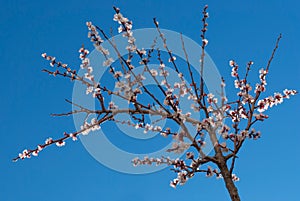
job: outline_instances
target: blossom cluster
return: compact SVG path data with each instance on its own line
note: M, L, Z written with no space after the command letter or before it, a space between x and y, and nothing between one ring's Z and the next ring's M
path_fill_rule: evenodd
M192 166L187 166L183 160L176 159L173 164L174 167L177 173L177 178L174 179L170 181L170 186L174 188L176 188L177 185L184 185L188 180L188 179L193 177L194 176L196 172L202 172L206 173L206 177L211 177L214 175L216 175L216 179L218 179L223 178L221 173L216 169L212 169L209 165L207 168L208 169L202 169L196 168L191 165ZM232 177L233 182L234 181L238 181L238 177L236 177L233 173L234 177ZM194 160L191 164L195 164Z
M85 78L93 82L94 80L94 76L92 75L93 69L90 65L90 61L88 57L87 59L87 56L89 52L86 48L85 50L83 46L82 48L79 49L80 57L81 61L82 59L82 64L79 66L83 69L86 69L87 71L88 72L84 74ZM87 93L88 95L88 92Z
M86 22L86 26L87 26L89 31L88 34L88 38L90 38L91 42L93 42L95 48L102 54L103 54L106 60L103 62L103 66L107 67L111 65L114 61L110 56L109 58L110 53L109 53L108 49L104 48L102 45L102 44L104 41L101 37L98 31L96 26L92 24L92 22L88 21L90 22Z
M65 146L66 142L66 140L70 138L74 141L76 141L79 134L86 135L91 131L99 130L101 128L97 119L95 118L93 118L90 124L86 122L85 122L83 126L81 126L81 130L74 133L67 134L69 133L64 132L64 137L61 138L56 140L50 137L45 140L44 144L42 144L38 145L36 149L30 150L27 149L23 150L23 152L19 154L17 158L13 159L13 161L17 161L19 159L31 158L31 155L36 156L38 156L39 152L40 152L45 148L50 145L54 144L58 147L62 147Z
M263 112L267 110L270 106L270 108L277 105L282 103L285 98L288 99L292 95L294 95L298 92L295 90L291 90L285 89L283 92L283 94L279 93L274 93L274 96L270 96L261 100L259 100L257 104L258 110L259 112Z
M171 188L184 184L197 173L202 172L208 177L216 176L216 178L224 178L225 182L239 181L238 177L232 173L238 152L246 139L257 139L261 137L261 133L253 128L254 123L263 121L270 116L262 113L272 107L282 103L284 99L288 99L298 91L285 89L282 93L276 93L272 96L261 99L260 95L265 92L267 83L266 78L272 58L277 47L277 43L267 67L259 69L259 82L255 85L251 85L248 79L249 72L254 63L250 61L247 65L245 76L239 73L239 66L234 60L230 60L231 75L234 79L234 86L238 91L236 100L229 102L224 92L225 82L222 78L221 90L213 93L206 92L203 79L195 81L187 60L191 81L190 85L183 73L177 65L176 57L168 47L166 40L159 27L158 21L154 20L156 28L168 54L168 63L174 67L179 80L172 84L170 77L170 73L166 68L159 49L157 49L158 69L150 67L149 63L155 48L156 40L150 50L140 49L136 46L132 28L133 22L122 15L119 8L114 7L115 13L113 18L119 25L118 30L127 42L128 58L123 57L112 40L108 38L104 31L90 22L85 23L88 29L88 35L95 48L106 58L102 65L108 68L115 83L113 90L96 82L93 74L94 70L89 59L89 52L83 45L79 50L79 57L81 61L80 68L84 70L84 75L80 76L66 64L59 61L54 57L43 53L42 57L49 61L51 67L57 67L55 71L43 70L48 73L55 76L63 76L80 82L86 86L85 93L90 94L98 101L100 109L92 110L68 101L79 109L58 116L65 116L82 112L86 117L79 131L72 133L64 133L63 137L55 140L51 138L46 139L45 143L32 150L26 149L17 156L14 160L29 158L38 155L44 148L53 144L59 147L65 146L67 139L77 140L78 135L87 135L91 132L101 129L101 124L106 121L123 124L142 130L146 134L150 132L158 132L164 137L171 137L173 141L172 147L165 151L180 154L188 151L185 158L171 159L167 157L155 158L144 157L143 159L136 158L132 160L133 165L164 165L173 166L172 170L178 175L170 183ZM208 44L208 40L205 35L208 25L206 21L208 17L207 6L203 11L203 27L201 31L202 46L201 63L201 74L203 73L204 65L205 48ZM116 67L115 62L110 56L110 52L102 46L105 38L119 56L121 67ZM143 84L148 74L163 96L157 96L156 91L152 91ZM169 128L159 126L158 122L168 119L180 127L175 133ZM121 108L111 99L105 97L114 97L128 102L128 108ZM215 147L211 153L205 153L206 139ZM135 61L144 67L142 73L133 72ZM187 110L181 104L184 97L191 102ZM129 120L118 120L118 114L126 114L130 116ZM149 117L152 115L159 116L158 120L151 122L145 116ZM192 111L201 114L201 118L193 118ZM192 125L195 129L188 130L186 125ZM216 164L216 168L209 167L208 163ZM221 94L221 100L217 99L217 94ZM182 47L185 53L184 43L182 39ZM95 115L98 118L90 118Z
M88 123L86 120L84 123L81 127L82 133L81 131L82 135L88 135L91 131L95 131L100 129L101 128L99 124L97 119L96 118L92 118L91 121L91 123Z
M60 75L60 74L65 77L68 76L73 80L74 80L77 75L76 72L76 70L71 70L73 69L69 68L67 64L61 62L56 60L56 57L51 56L46 53L42 53L41 56L45 59L49 61L50 61L50 66L52 67L56 67L57 69L57 70L53 71L43 70L46 72L53 75L53 76ZM60 68L62 68L66 71L63 73L61 73L58 69Z
M118 29L119 34L120 33L123 33L123 37L126 37L128 40L128 46L125 48L130 52L135 52L137 48L136 49L135 42L136 39L133 37L132 26L133 23L129 19L125 17L120 13L120 9L115 7L114 8L114 9L116 13L113 18L113 20L119 23L120 25Z
M146 156L142 159L141 159L137 157L132 160L132 162L134 166L143 165L152 165L153 163L157 165L165 164L170 165L174 163L174 160L173 160L168 157L154 158L150 158Z

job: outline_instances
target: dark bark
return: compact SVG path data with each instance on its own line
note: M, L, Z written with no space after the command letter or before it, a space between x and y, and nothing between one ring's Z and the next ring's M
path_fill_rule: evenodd
M216 157L217 161L216 163L221 172L222 175L228 192L230 196L232 201L240 201L240 197L239 196L238 191L232 179L232 176L229 169L228 169L225 157L222 153L221 148L218 146L214 146L215 153L216 153L215 157ZM217 139L215 130L211 130L209 133L210 139L214 145L218 144L218 140Z
M232 175L231 175L226 163L226 161L223 156L220 156L219 158L219 162L218 166L220 170L222 175L228 192L230 196L232 201L240 201L240 196L239 198L238 190L235 185L232 179Z

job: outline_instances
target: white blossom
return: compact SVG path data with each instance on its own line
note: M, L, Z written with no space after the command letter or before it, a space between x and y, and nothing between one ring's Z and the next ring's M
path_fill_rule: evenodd
M231 61L230 59L229 64L231 67L234 67L235 63L232 59Z
M70 137L71 137L73 141L77 141L78 139L76 135L72 133L71 132Z
M65 146L65 141L60 141L56 142L56 145L59 147Z
M106 66L107 67L111 65L114 61L112 58L109 58L103 62L103 66Z
M151 75L155 77L155 76L159 75L158 74L157 70L153 69L150 70Z
M236 182L240 180L239 177L236 176L238 175L232 174L232 179L235 183Z
M90 87L87 87L86 92L86 94L89 94L93 92L94 88L92 86L88 86Z
M52 143L53 141L53 139L51 138L47 138L45 141L46 146L47 145Z
M203 45L206 46L207 46L208 42L208 40L206 39L202 39Z
M174 57L173 55L171 58L170 57L168 61L171 62L175 61L176 59L175 55Z

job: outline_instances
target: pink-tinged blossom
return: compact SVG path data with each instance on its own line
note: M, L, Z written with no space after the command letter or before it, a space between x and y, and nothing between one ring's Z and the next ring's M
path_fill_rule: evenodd
M240 88L241 86L241 82L239 80L235 80L234 82L235 88Z
M285 89L283 92L285 96L285 98L289 99L290 97L290 95L294 95L298 93L297 92L296 90L291 90Z
M86 92L87 95L93 92L94 88L92 86L88 86L90 87L87 87Z
M261 137L261 133L262 132L258 131L253 135L253 139L256 140Z
M118 22L120 24L129 22L128 21L128 19L124 17L123 16L121 13L116 13L118 14L114 14L113 20Z
M71 137L73 141L77 141L78 139L76 135L72 133L69 135Z
M208 40L206 39L202 39L202 42L203 46L207 46L208 42Z
M236 110L231 110L230 109L229 114L232 120L232 122L239 122L240 120L238 113Z
M56 142L56 145L59 147L65 146L65 141L60 141Z
M264 100L266 99L261 99L263 100L259 100L257 104L258 106L258 112L263 112L268 109L269 104Z
M211 102L212 102L212 100L214 96L212 93L208 93L210 94L207 94L207 98L208 100L206 101Z
M171 58L170 57L168 61L171 62L175 61L176 59L175 55L174 57L173 55Z
M141 160L137 157L133 159L132 162L134 166L137 166L141 164Z
M37 149L39 152L43 150L43 146L39 145L38 144Z
M107 67L111 65L114 61L112 58L109 58L103 62L103 66Z
M240 180L239 177L236 176L238 175L232 174L232 179L235 183L236 182Z
M129 79L131 76L131 74L130 73L126 73L124 76L125 79Z
M124 31L123 26L121 24L118 28L118 33L120 33Z
M20 154L18 155L22 157L19 157L23 159L26 158L30 158L31 157L28 150L27 149L23 150L24 151Z
M263 121L263 120L268 118L268 115L266 115L261 113L257 114L256 113L252 115L258 120L261 121Z
M135 38L133 37L132 26L133 23L126 18L120 13L120 9L119 8L115 8L116 14L114 16L113 20L118 22L118 23L123 26L117 30L120 32L123 32L123 34L122 36L127 38L128 39L128 43L129 45L125 48L129 51L132 52L136 51L137 48L134 43L135 43Z
M247 94L243 94L242 96L243 100L242 98L242 104L245 105L247 103L253 103L254 101L254 99L251 95Z
M86 22L86 26L87 26L89 31L88 35L88 39L89 37L92 43L93 41L95 48L96 46L98 50L98 47L101 47L101 43L105 42L101 39L101 38L98 32L96 27L91 23L93 22Z
M164 132L159 133L164 137L168 137L168 133Z
M282 103L284 98L289 98L290 95L294 95L298 92L295 90L284 90L284 95L283 95L280 93L274 93L274 96L270 96L264 99L258 101L257 105L258 109L259 112L263 112L267 110L269 108L267 107L272 107L274 104L275 106Z
M180 185L184 185L187 181L188 180L187 173L186 171L182 171L177 173L177 178L179 182Z
M25 157L21 152L20 154L19 152L18 157L23 160Z
M239 116L244 119L248 119L248 115L245 108L242 106L240 106L238 110L239 112Z
M229 104L228 104L227 104L223 106L223 111L227 111L232 108L231 107Z
M194 153L192 152L187 152L186 154L186 158L189 159L194 159Z
M179 181L178 179L174 179L174 180L170 182L170 186L173 188L177 188L176 187Z
M278 93L274 93L274 98L275 102L274 103L275 105L280 104L283 102L283 98L282 94Z
M42 53L41 55L44 59L45 57L46 59L47 55L46 53Z
M144 133L148 133L146 132L151 131L153 130L153 125L151 125L147 123L144 128Z
M135 124L135 129L138 129L143 127L142 123L139 123Z
M98 125L98 120L95 118L94 117L91 121L91 125L92 125L91 129L92 131L99 130L101 128L99 124Z
M118 81L117 83L116 81L115 87L118 88L122 89L123 88L127 85L124 81Z
M207 94L207 100L209 104L215 103L216 105L217 101L217 98L214 98L214 95L212 93L208 93L210 94Z
M80 53L79 58L83 60L83 59L87 58L86 57L89 53L89 51L83 47L81 47L78 52Z
M56 58L54 57L52 57L50 64L51 67L54 67L54 65L56 62Z
M137 50L139 54L144 55L146 55L147 52L146 51L143 47L142 49Z
M85 122L83 126L81 126L82 134L83 135L88 135L90 131L100 130L99 129L101 128L96 118L94 118L92 119L90 124L86 122Z
M80 133L83 135L88 135L91 129L89 129L89 125L90 126L87 122L84 122L84 123L81 127L82 132Z
M87 71L90 75L93 71L93 69L90 65L87 69Z
M153 131L158 131L158 132L162 131L162 128L159 126L154 126Z
M221 129L218 130L219 135L220 134L222 134L226 133L227 134L230 129L230 127L228 127L228 126L224 124L221 128Z
M229 60L229 64L232 68L231 76L234 77L236 77L237 79L238 75L238 65L234 62L236 61L231 60L230 62Z
M116 78L123 77L123 73L120 71L116 71L114 74L115 79Z
M116 105L115 104L112 100L109 104L109 109L114 109L112 110L117 109L118 109L118 106Z
M180 83L176 82L175 81L174 86L175 89L180 88Z
M249 137L249 131L247 130L241 130L239 134L237 136L239 141L240 140L245 139L247 137Z
M238 73L236 68L232 68L231 76L234 77L238 77Z
M96 46L96 49L101 52L104 56L109 56L110 54L109 50L104 48L101 46Z
M89 67L90 64L90 60L87 58L85 58L82 60L82 64L81 62L80 68L84 69Z
M166 70L161 70L160 72L160 76L164 76L165 77L169 76L169 72Z
M190 147L190 145L191 144L187 143L180 141L179 143L175 142L172 144L172 148L168 149L167 152L173 152L177 154L181 154L182 153Z
M45 141L46 146L47 145L52 143L53 141L53 139L51 138L47 138Z
M100 96L100 91L101 91L99 87L97 87L96 89L95 87L93 94L93 98L96 98L99 94ZM96 85L95 83L95 86L100 85L98 82ZM103 102L105 98L103 96L102 100L103 98Z
M197 100L197 99L196 95L192 94L191 94L188 96L188 100L195 100L193 101Z
M261 92L265 92L266 90L266 88L264 84L256 84L256 87L254 92L256 93Z
M153 69L150 70L151 75L155 77L155 76L159 75L158 74L157 70Z
M216 175L216 179L223 179L222 173L221 175L220 173Z
M191 112L187 112L185 115L186 117L190 117L191 116Z
M94 75L88 74L90 73L85 73L85 78L91 81L94 81Z
M39 151L38 150L34 150L32 153L33 156L38 156Z
M214 111L213 107L211 105L207 107L207 112L209 113Z
M248 92L252 90L252 88L248 83L244 86L244 90Z
M262 69L259 70L259 77L261 81L262 84L265 85L266 85L266 79L265 78L268 72L268 71L262 68Z

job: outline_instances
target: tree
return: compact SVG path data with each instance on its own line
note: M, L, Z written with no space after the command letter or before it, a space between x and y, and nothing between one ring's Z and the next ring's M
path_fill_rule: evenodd
M112 89L106 84L96 81L93 73L96 69L92 67L89 57L89 52L83 45L79 50L81 61L80 68L86 71L83 76L68 65L45 53L41 54L55 70L44 69L43 71L54 76L62 76L82 84L85 88L85 93L97 100L99 106L96 110L85 107L69 100L65 100L77 108L68 113L56 114L52 116L63 116L81 114L85 114L86 118L80 130L70 133L65 132L63 137L55 140L49 137L44 144L38 145L36 149L25 150L12 160L23 159L38 155L43 149L53 144L64 146L67 139L77 140L78 135L86 135L93 131L101 129L101 125L109 121L134 127L145 132L157 132L168 138L172 138L174 142L172 146L167 152L180 154L186 152L185 158L172 159L164 156L160 158L136 158L132 160L133 165L148 165L152 164L174 166L171 170L177 173L177 177L169 183L173 187L184 184L197 173L203 173L208 177L215 176L223 179L232 200L240 200L238 192L234 182L240 179L233 173L235 164L239 151L246 141L260 139L260 132L255 130L252 126L257 122L261 122L269 117L263 112L272 107L282 103L284 99L296 94L296 90L287 90L261 99L261 95L266 91L266 77L278 46L281 36L277 39L275 47L265 68L259 70L259 79L254 87L250 82L251 78L249 74L254 65L252 61L248 62L244 74L240 73L238 64L234 60L228 61L232 70L231 74L234 79L234 85L238 92L235 100L228 101L225 92L225 80L221 79L219 91L211 93L205 86L204 76L206 68L205 64L206 54L205 49L208 44L206 37L208 13L205 5L203 12L201 35L200 72L201 77L197 77L190 64L183 37L179 44L184 52L186 63L184 69L178 64L174 55L168 45L167 39L160 28L157 19L153 19L159 38L154 39L152 47L148 50L137 46L132 27L132 22L122 15L119 8L114 7L115 12L114 19L119 25L118 30L127 41L127 58L121 54L118 45L99 27L94 25L90 22L86 22L89 32L89 37L95 47L105 58L103 65L108 68L117 89ZM178 82L172 83L170 74L166 68L166 60L169 62L178 77ZM114 61L109 51L102 45L106 39L118 56L118 60ZM172 127L161 127L157 123L165 119L169 120L179 127L178 131ZM128 102L129 106L124 108L112 101L112 97L116 97L120 100ZM165 56L156 46L159 39L162 43L167 53ZM128 114L133 121L125 121L118 118L120 114ZM147 87L145 83L146 79L151 79L155 84L155 88ZM190 105L188 110L184 108L182 104L183 100L188 100ZM211 144L213 148L212 152L205 152L206 144ZM135 72L136 65L143 65L143 72ZM155 116L159 118L155 121L151 122L148 116ZM159 65L158 69L151 67L155 62ZM201 117L193 117L192 112L198 113ZM98 118L89 118L94 114Z

